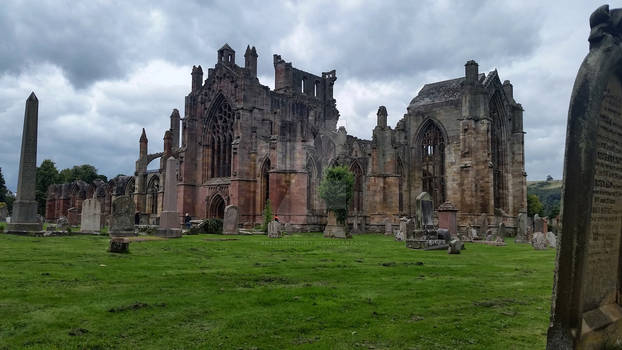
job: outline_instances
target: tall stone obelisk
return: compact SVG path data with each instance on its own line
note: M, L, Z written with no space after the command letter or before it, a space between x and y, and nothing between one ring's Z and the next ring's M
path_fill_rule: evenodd
M17 194L16 200L13 205L13 211L10 224L8 226L8 232L41 231L42 227L37 215L37 203L35 195L36 187L36 172L37 168L36 164L37 142L38 116L38 100L33 91L26 101L22 139L20 163L19 168Z
M169 237L181 237L180 220L177 210L177 181L176 173L178 162L172 155L166 161L166 170L163 205L163 209L160 215L160 228L158 232L159 235Z

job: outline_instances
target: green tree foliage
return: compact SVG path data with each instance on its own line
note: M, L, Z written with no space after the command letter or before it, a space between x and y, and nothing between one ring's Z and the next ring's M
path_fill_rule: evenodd
M544 214L544 207L537 196L533 194L528 194L527 198L528 214L529 216L533 216L536 214L543 216Z
M61 178L63 183L67 183L71 182L75 180L81 180L91 184L95 179L100 179L103 181L107 181L107 177L103 175L99 175L96 168L94 166L85 164L78 166L74 166L73 168L69 168L63 169L60 173Z
M339 223L344 224L347 217L347 210L353 196L354 176L345 166L336 166L338 167L327 168L323 175L319 190L320 197L326 201L327 209L334 212Z
M551 219L556 217L559 216L560 212L560 205L561 204L557 203L553 205L550 210L547 214L548 217L551 218Z
M41 215L45 215L45 204L47 196L48 187L53 184L62 182L54 162L46 158L37 169L36 174L36 199L38 203L38 213Z
M263 211L263 215L264 221L262 226L262 230L267 233L268 231L268 225L273 219L273 214L271 206L271 203L269 199L266 199L266 204Z
M6 188L5 180L2 173L2 168L0 168L0 202L5 202L6 204L6 198L8 191L7 186Z

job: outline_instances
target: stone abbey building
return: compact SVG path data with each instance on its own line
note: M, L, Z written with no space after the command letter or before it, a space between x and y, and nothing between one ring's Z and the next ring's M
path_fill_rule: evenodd
M218 52L217 63L204 74L201 65L192 69L191 90L185 99L184 118L175 109L170 117L171 126L164 136L164 151L148 154L148 142L144 129L140 139L140 153L133 179L114 179L106 187L110 196L132 193L138 210L145 219L155 223L161 210L166 159L172 155L181 161L177 175L179 216L189 212L193 218L222 217L227 205L238 205L241 225L249 227L262 222L262 211L268 198L279 218L301 231L321 230L326 221L326 209L317 192L323 169L336 165L346 165L355 175L354 199L350 206L350 223L356 220L359 228L369 231L383 231L385 219L397 225L401 216L414 216L415 198L423 191L431 193L435 207L450 201L458 210L459 225L477 225L481 215L503 216L507 226L513 226L518 212L526 212L526 176L524 164L523 108L514 100L511 82L501 82L496 70L487 74L479 73L476 61L468 61L465 66L465 76L425 85L406 108L406 113L393 129L387 122L387 109L380 105L371 141L349 136L344 127L336 128L339 115L333 93L336 76L335 70L316 75L297 69L278 55L274 55L275 89L262 85L257 78L257 53L254 47L246 49L243 66L236 64L236 52L225 44ZM160 170L147 171L147 165L159 158Z

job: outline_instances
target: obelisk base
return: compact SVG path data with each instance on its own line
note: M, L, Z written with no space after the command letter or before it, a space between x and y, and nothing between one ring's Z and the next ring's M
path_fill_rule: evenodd
M160 215L160 223L159 227L163 229L169 228L172 229L178 229L180 228L179 217L177 212L169 211L162 211Z
M26 201L18 200L14 202L13 209L13 215L11 218L11 223L8 223L7 228L7 233L12 233L35 232L42 231L42 225L39 221L37 215L37 207L38 203L35 201Z

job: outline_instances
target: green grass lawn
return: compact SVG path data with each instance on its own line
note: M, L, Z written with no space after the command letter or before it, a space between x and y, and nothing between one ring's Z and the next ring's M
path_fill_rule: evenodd
M544 349L550 309L555 250L535 251L528 245L488 246L471 244L459 255L449 255L444 251L422 251L406 249L404 244L382 235L357 235L351 240L325 239L319 234L301 234L271 240L264 236L185 236L181 239L133 242L127 255L107 253L108 237L76 236L40 238L0 234L0 349L32 348L93 349L115 348L126 349L273 349L296 348L331 349Z

